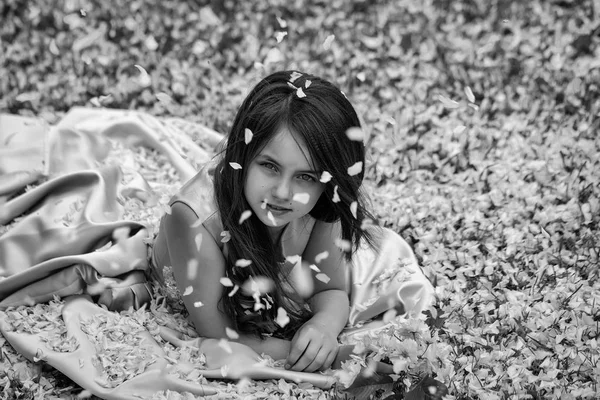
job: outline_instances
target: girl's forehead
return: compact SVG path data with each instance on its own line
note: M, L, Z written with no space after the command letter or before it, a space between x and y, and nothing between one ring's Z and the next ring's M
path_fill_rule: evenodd
M309 170L314 169L314 165L308 148L300 136L292 134L288 128L284 127L279 129L272 138L258 154L260 156L268 156L278 162L298 169Z

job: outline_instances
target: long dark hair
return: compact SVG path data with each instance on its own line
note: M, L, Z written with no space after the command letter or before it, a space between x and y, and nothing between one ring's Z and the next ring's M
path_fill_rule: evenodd
M308 317L306 313L290 306L283 291L285 279L276 264L281 261L279 251L271 239L266 226L253 214L243 224L239 223L241 214L250 207L243 194L247 170L251 162L281 128L285 127L297 138L305 143L317 170L328 172L332 177L310 214L314 219L329 222L341 221L341 239L352 245L346 256L348 262L364 237L371 244L370 234L361 228L362 220L374 218L365 208L365 200L360 190L364 175L365 149L363 141L350 139L346 133L349 128L360 128L360 121L352 105L343 93L328 81L297 71L280 71L266 77L254 87L242 104L236 116L214 175L215 200L224 230L229 231L230 237L226 259L226 275L240 287L250 277L263 276L273 281L274 287L264 304L264 309L254 311L255 299L238 291L231 297L228 289L224 291L220 303L225 312L233 319L239 331L261 335L284 332L280 336L290 336ZM274 322L278 307L283 307L292 321L285 329L278 331ZM234 266L238 259L252 260L251 266L242 268ZM352 177L347 170L358 162L364 167ZM251 142L246 142L246 128L252 132ZM242 169L232 168L230 163L238 163ZM350 207L354 201L356 208Z

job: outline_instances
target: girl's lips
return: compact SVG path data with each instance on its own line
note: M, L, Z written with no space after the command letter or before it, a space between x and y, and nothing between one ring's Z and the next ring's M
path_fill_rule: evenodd
M287 208L281 207L276 206L271 204L267 204L267 210L271 211L274 214L283 214L292 211L292 210Z

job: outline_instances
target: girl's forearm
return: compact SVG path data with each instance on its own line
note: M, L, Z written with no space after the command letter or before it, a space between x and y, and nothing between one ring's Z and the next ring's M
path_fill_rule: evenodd
M310 303L313 313L312 322L321 324L337 336L347 324L349 313L349 301L348 294L343 290L333 289L320 292L316 294L311 298Z
M287 340L277 338L269 337L265 339L262 339L252 335L248 335L240 334L239 338L235 340L236 342L247 345L259 354L267 354L275 360L286 359L290 351L291 342Z

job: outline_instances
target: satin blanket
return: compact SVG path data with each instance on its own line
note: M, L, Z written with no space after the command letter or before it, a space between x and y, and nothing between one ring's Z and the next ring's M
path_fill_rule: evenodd
M199 338L185 321L175 324L168 317L168 308L160 304L161 296L147 278L149 247L169 197L211 159L222 135L203 126L176 119L158 119L141 112L118 110L74 108L56 126L49 126L38 119L0 114L0 311L0 331L16 350L32 361L43 361L59 370L92 394L105 399L128 399L151 398L158 392L187 392L202 396L219 394L223 387L210 380L283 379L327 390L337 382L335 371L327 374L286 371L276 362L263 358L248 347L229 341ZM394 232L385 229L379 252L359 248L350 276L351 308L349 323L341 338L350 344L352 337L379 329L386 324L383 315L390 310L399 315L416 315L431 304L434 289L423 275L409 246ZM131 161L131 150L142 159L151 152L162 164L138 170Z

